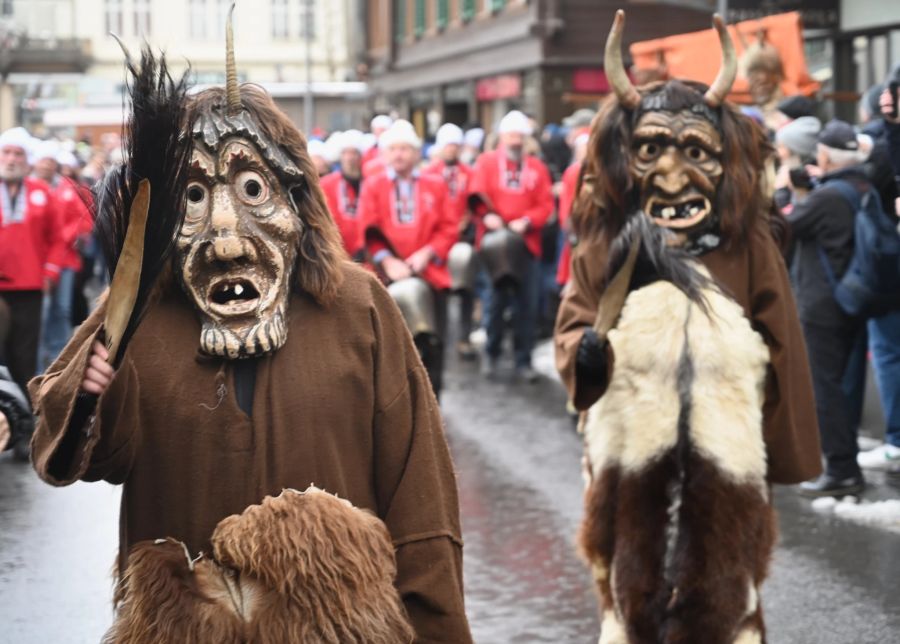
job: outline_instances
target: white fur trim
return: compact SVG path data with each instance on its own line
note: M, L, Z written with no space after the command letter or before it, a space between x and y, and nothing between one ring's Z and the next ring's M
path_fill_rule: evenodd
M762 644L762 640L760 632L756 629L751 627L746 627L740 631L734 641L734 644Z
M613 610L604 610L601 626L601 633L598 644L628 644L627 634L623 625L616 615Z
M629 294L617 327L608 334L614 356L614 372L606 394L589 410L585 425L586 447L595 478L604 466L617 464L627 472L638 472L675 445L680 405L677 388L677 369L684 345L686 321L694 372L690 437L695 448L737 482L754 484L765 494L766 459L762 433L762 410L768 350L759 335L752 329L740 306L725 296L715 292L706 292L710 318L669 282L657 282Z

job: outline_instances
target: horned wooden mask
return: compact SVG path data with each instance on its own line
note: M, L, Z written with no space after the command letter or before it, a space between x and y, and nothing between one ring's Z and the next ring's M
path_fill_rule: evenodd
M304 174L274 141L270 141L248 111L242 107L235 68L230 15L227 30L227 87L225 103L197 117L193 131L193 148L185 218L176 244L179 273L184 288L197 307L202 318L201 349L204 353L229 359L261 356L279 349L287 340L286 317L291 285L303 227L290 191L302 183Z

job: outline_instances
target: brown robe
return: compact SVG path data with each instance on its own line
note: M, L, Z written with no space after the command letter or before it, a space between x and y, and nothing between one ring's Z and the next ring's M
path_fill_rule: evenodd
M808 359L794 299L784 262L763 219L749 231L746 243L728 249L721 247L704 255L700 259L714 277L744 310L754 329L762 335L769 349L770 359L764 408L764 437L767 449L768 480L773 483L792 484L813 478L821 472L820 445ZM577 409L586 411L603 394L603 388L579 383L574 372L577 349L585 328L594 324L604 283L607 252L604 241L580 242L573 253L571 282L567 286L557 319L555 334L557 368ZM614 369L614 356L610 354L609 368Z
M399 311L374 277L347 262L338 298L326 308L304 295L293 295L288 311L289 339L281 349L259 360L251 419L239 408L233 390L233 362L199 355L200 320L179 288L167 292L149 311L138 329L111 384L98 403L97 419L63 442L94 338L104 318L102 305L79 329L54 365L30 384L39 420L33 442L34 465L41 478L54 485L103 479L123 486L120 531L120 569L124 569L128 549L138 541L168 537L184 541L192 553L211 551L209 540L218 521L287 488L305 489L310 483L372 511L386 523L397 552L397 586L417 634L417 642L471 642L463 603L461 538L456 481L435 397Z

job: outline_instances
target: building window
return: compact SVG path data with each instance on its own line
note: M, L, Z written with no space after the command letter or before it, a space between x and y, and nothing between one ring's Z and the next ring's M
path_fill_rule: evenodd
M206 0L189 0L189 34L191 39L196 40L205 40L207 35L206 24L207 26L206 5Z
M123 34L123 0L105 0L105 25L107 33L114 33L118 35Z
M5 16L12 16L14 12L14 0L2 0L2 3L0 3L0 15Z
M498 12L502 10L506 4L506 0L490 0L490 8L492 12Z
M436 26L440 30L445 29L449 22L449 0L437 0Z
M272 38L285 39L289 36L289 9L288 0L272 0Z
M426 15L425 0L416 0L415 5L415 26L414 33L417 38L422 36L425 31Z
M211 32L212 32L212 39L217 42L222 42L224 39L229 10L231 6L232 0L212 0L215 4L214 13Z
M151 29L151 21L150 0L133 0L134 30L134 34L146 37L149 36Z
M305 39L313 39L316 35L315 12L315 4L314 0L301 0L301 9L299 35Z
M476 6L475 0L460 0L460 15L463 21L467 21L472 19L475 16Z
M395 16L394 33L395 41L399 43L405 41L406 29L406 0L399 0L392 3L394 4Z

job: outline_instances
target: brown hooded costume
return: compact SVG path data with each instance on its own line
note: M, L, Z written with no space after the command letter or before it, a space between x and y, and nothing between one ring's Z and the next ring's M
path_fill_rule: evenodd
M619 11L608 41L604 63L618 100L610 100L594 121L574 222L579 241L572 258L572 277L556 323L557 366L583 419L587 489L579 545L592 570L604 614L600 644L759 644L766 639L759 594L775 542L776 522L770 499L770 482L795 483L816 475L820 468L812 391L804 344L784 264L768 225L760 181L768 146L760 129L723 102L735 75L734 49L722 21L715 18L724 53L722 70L712 87L675 79L635 90L620 63L624 14Z
M228 90L205 90L189 100L190 125L171 128L170 139L190 156L190 176L182 177L186 162L171 170L182 190L165 209L152 200L167 196L165 178L153 177L144 269L158 217L186 211L159 245L176 249L157 280L123 351L113 356L117 369L109 387L87 408L81 389L93 342L104 337L106 298L76 333L55 363L29 386L38 422L32 445L34 466L42 480L59 487L80 480L122 484L119 572L125 572L131 547L141 541L170 538L183 542L191 554L212 552L211 537L220 521L287 488L304 489L312 483L383 520L396 552L396 586L418 642L470 642L463 603L462 548L455 478L437 402L399 310L375 277L346 260L301 135L260 88L238 86L230 56ZM145 52L140 72L129 64L135 79L129 161L105 202L120 235L124 227L119 219L133 190L142 156L159 137L145 128L153 119L136 116L139 108L155 115L166 101L167 72ZM167 157L160 154L144 159L147 172ZM180 132L193 132L193 147Z

